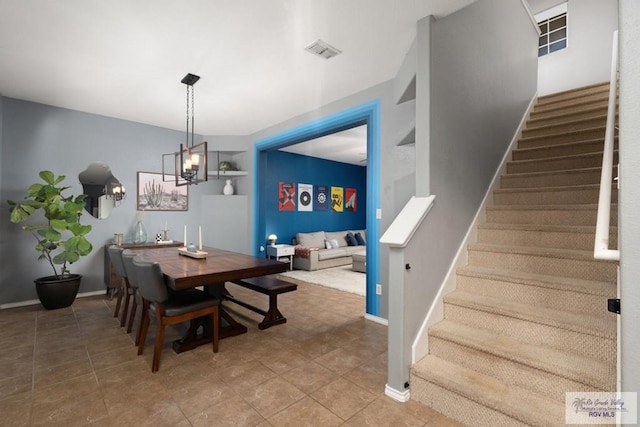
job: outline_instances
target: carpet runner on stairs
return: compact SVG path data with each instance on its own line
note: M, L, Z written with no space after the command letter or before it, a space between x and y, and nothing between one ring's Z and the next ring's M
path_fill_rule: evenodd
M429 329L429 355L414 365L411 374L411 398L431 407L464 424L473 426L564 425L566 392L586 391L616 391L616 316L606 311L606 300L616 296L616 263L593 260L593 247L609 84L600 84L539 98L498 189L494 193L494 205L486 209L486 222L478 227L478 241L468 246L469 263L457 271L456 290L444 297L444 320ZM617 191L613 188L611 244L616 245Z

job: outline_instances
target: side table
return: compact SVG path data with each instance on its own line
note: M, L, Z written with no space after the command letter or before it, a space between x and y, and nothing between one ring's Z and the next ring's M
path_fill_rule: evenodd
M276 245L268 245L266 250L267 258L271 259L275 259L279 261L283 258L286 258L290 265L289 269L292 270L293 268L293 260L295 253L295 246L286 244L278 244Z

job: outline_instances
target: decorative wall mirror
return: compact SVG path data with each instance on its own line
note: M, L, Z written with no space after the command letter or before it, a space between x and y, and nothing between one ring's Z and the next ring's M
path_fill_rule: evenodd
M107 218L113 208L119 206L126 194L124 188L117 178L114 177L108 165L102 162L92 162L87 168L79 174L79 179L83 187L83 192L88 196L85 200L85 210L94 217L99 219L103 219Z

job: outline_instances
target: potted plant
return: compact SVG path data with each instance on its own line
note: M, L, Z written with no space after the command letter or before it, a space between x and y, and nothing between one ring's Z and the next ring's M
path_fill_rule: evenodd
M37 242L35 249L39 255L38 259L47 261L53 270L53 275L35 279L37 295L45 309L54 309L66 307L72 304L77 294L82 276L78 274L71 274L66 266L77 261L83 256L88 255L93 249L86 236L93 228L89 225L81 225L79 220L84 208L85 195L65 196L62 193L69 188L60 184L66 176L55 176L51 171L45 170L38 173L44 183L35 183L28 188L24 202L7 201L10 207L10 222L23 224L22 229L32 234Z

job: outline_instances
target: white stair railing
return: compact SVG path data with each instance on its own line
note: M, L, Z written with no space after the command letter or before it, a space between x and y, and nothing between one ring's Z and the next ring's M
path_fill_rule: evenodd
M612 177L614 153L615 122L616 116L616 100L618 76L618 30L613 33L613 41L611 71L608 108L601 176L596 228L594 250L594 258L602 260L607 260L620 261L620 251L609 249L611 198Z

